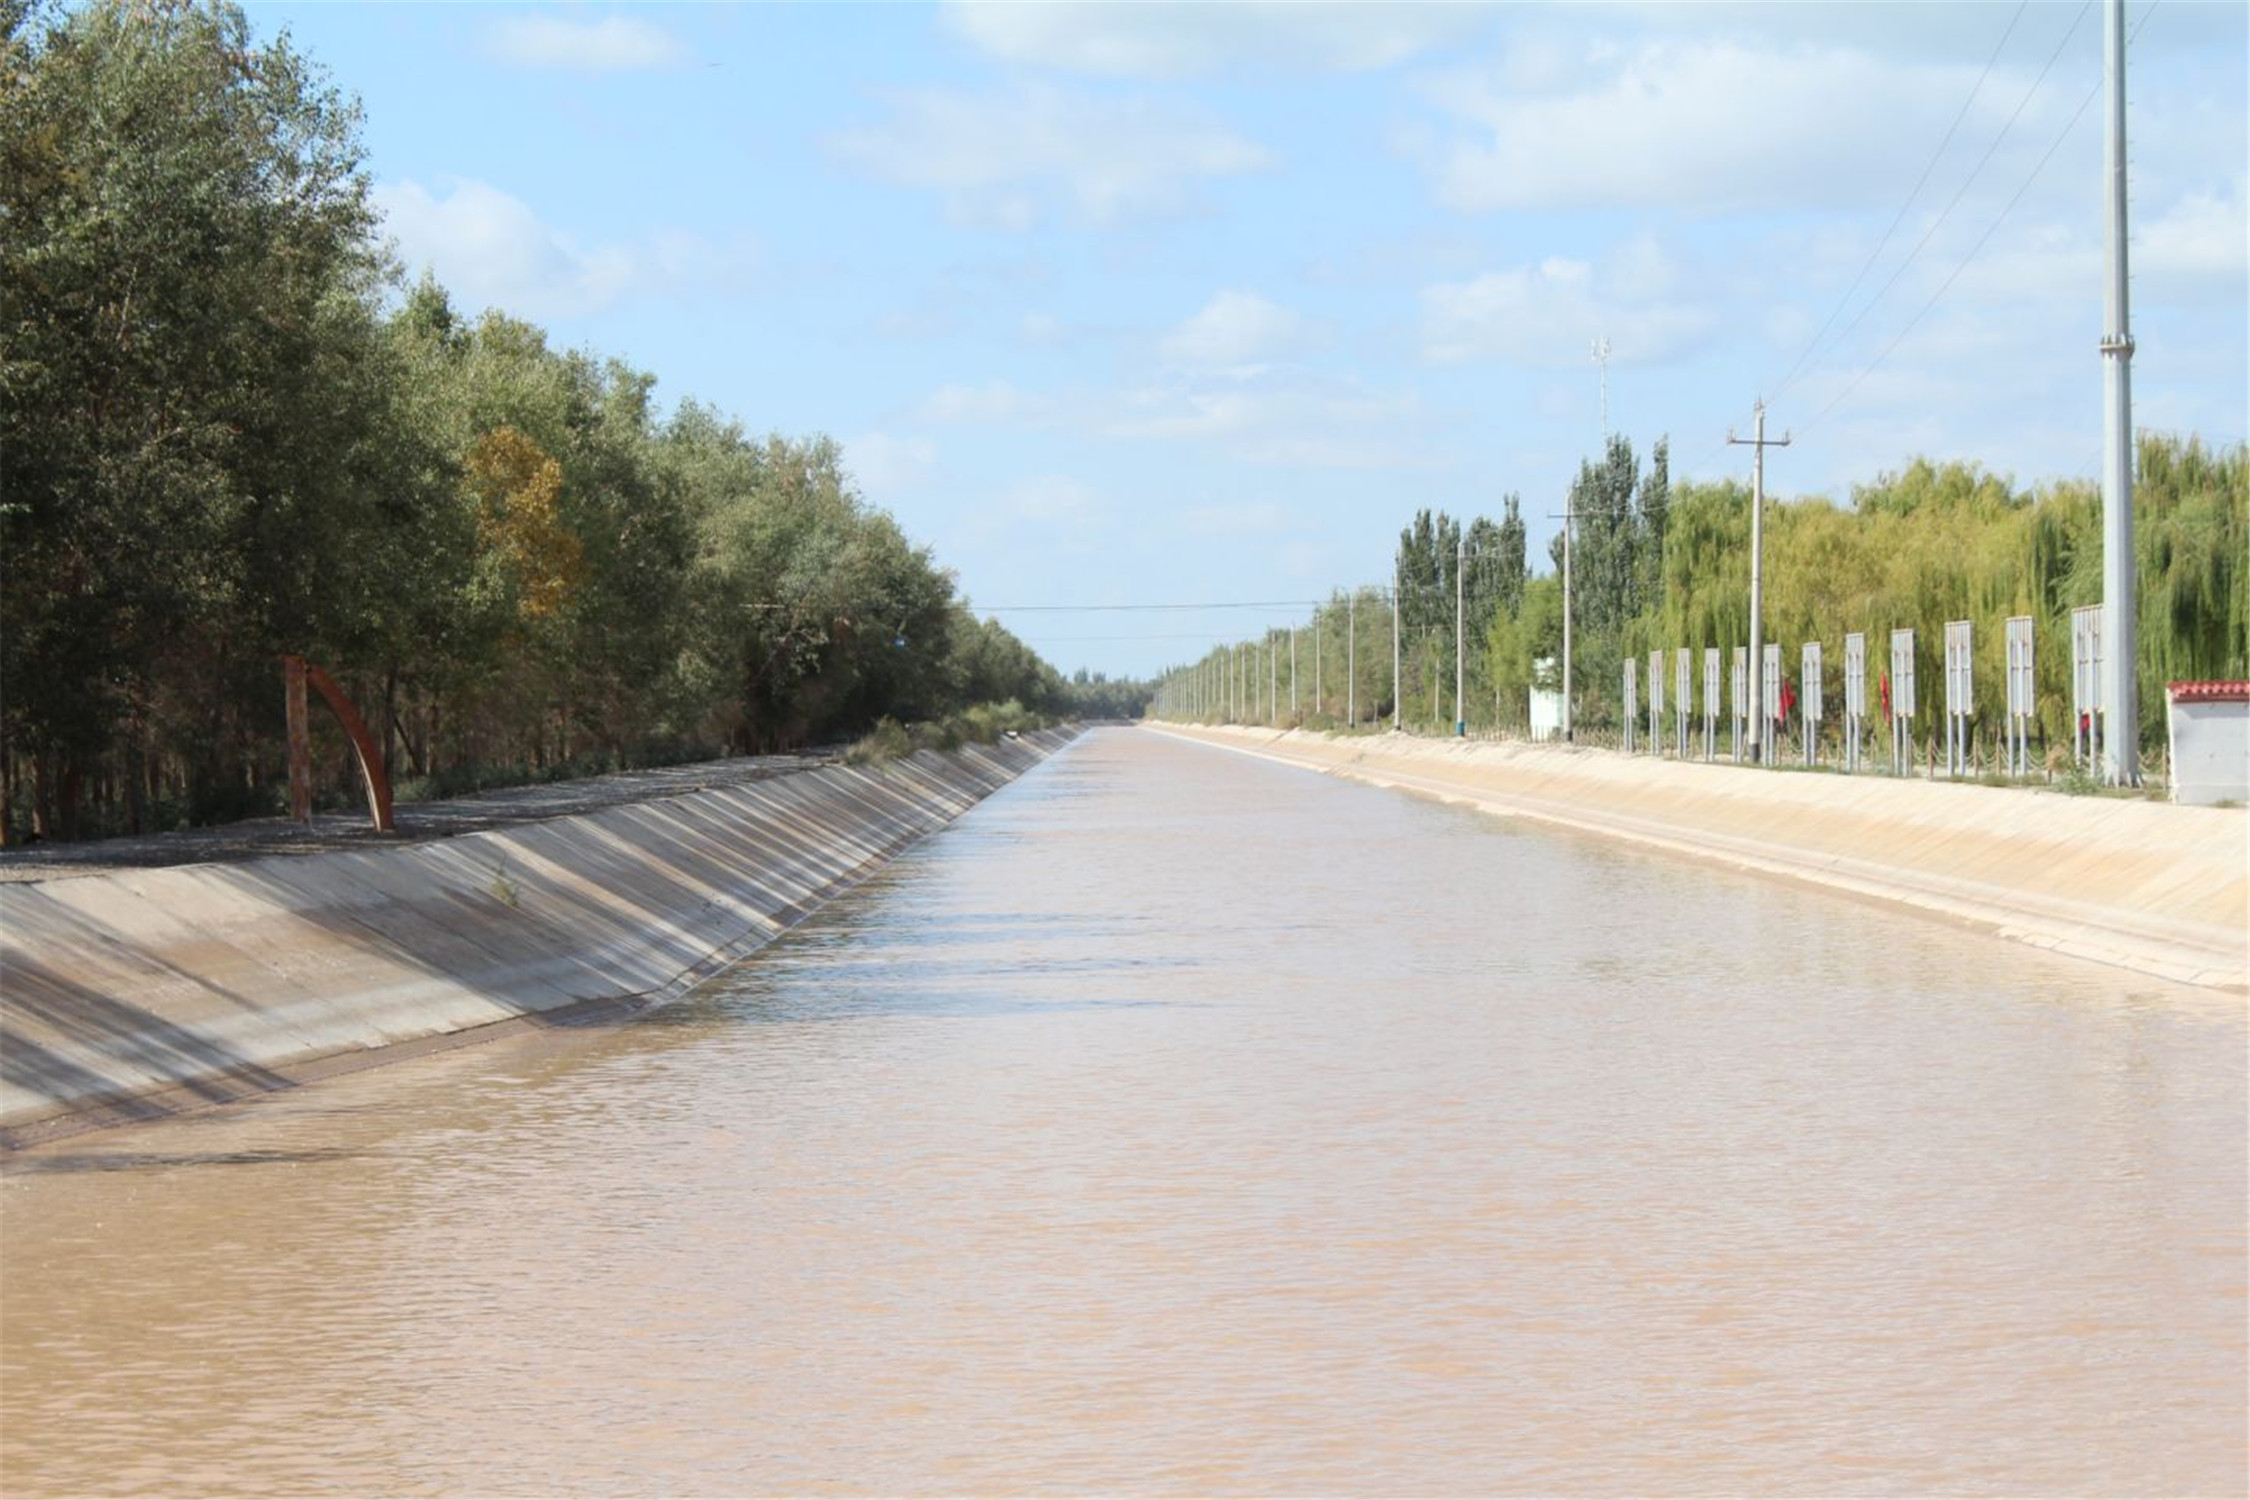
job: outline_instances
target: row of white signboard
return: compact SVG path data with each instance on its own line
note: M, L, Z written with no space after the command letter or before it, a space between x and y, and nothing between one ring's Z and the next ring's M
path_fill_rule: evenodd
M2072 611L2072 703L2074 718L2099 713L2101 683L2100 606ZM2006 619L2005 715L2013 720L2035 715L2035 648L2032 616L2017 616ZM1946 622L1943 672L1946 715L1972 717L1972 621ZM1913 629L1891 630L1885 718L1914 719L1917 696ZM1844 640L1844 708L1849 717L1867 716L1867 634L1854 631ZM1822 644L1814 640L1801 646L1800 681L1802 717L1817 723L1823 716L1824 686ZM1762 652L1761 699L1771 717L1781 718L1782 646L1768 642ZM1679 647L1672 655L1673 700L1679 717L1689 717L1693 649ZM1719 701L1721 651L1713 646L1702 653L1702 698L1706 714L1714 717ZM1648 713L1659 717L1664 712L1666 651L1656 650L1647 657ZM1747 647L1732 647L1731 699L1738 717L1748 710ZM1626 720L1636 721L1640 712L1641 663L1627 660L1622 685Z

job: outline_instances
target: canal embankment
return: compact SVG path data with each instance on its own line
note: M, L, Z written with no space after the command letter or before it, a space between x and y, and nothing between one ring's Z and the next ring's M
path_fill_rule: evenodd
M232 1099L525 1027L599 1018L667 999L767 942L1065 744L1076 731L1055 730L870 766L832 765L424 841L161 867L131 866L0 884L0 1144L11 1146Z
M2041 948L2211 988L2250 992L2250 814L2239 808L2182 807L2142 800L1871 776L1758 771L1729 764L1666 760L1577 747L1166 724L1162 731L1361 782L1406 790L1479 809L1816 884L1981 927Z

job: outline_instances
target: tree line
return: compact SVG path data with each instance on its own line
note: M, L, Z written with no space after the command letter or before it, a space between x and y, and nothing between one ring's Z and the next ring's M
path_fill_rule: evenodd
M408 286L390 258L371 197L357 106L284 38L261 44L234 5L108 1L72 8L4 0L0 95L0 547L0 838L136 831L277 809L283 762L279 655L308 655L343 680L409 791L834 740L888 717L912 722L1011 699L1032 713L1070 713L1079 693L1113 713L1130 685L1066 680L1005 627L974 615L946 569L859 494L832 440L764 435L693 399L660 413L653 374L589 351L554 349L540 328L498 310L466 317L428 277ZM341 784L341 740L329 734L320 760Z
M2024 489L1971 463L1918 460L1834 499L1767 499L1763 588L1765 631L1795 676L1797 644L1828 643L1827 723L1841 720L1843 636L1867 633L1871 706L1893 628L1914 628L1920 727L1942 711L1943 623L1972 620L1975 717L1997 728L2004 711L2005 618L2028 615L2035 623L2035 735L2060 746L2072 740L2069 612L2102 600L2101 496L2095 482L2066 479ZM1342 725L1356 701L1359 720L1448 728L1453 718L1456 596L1464 613L1463 710L1472 728L1521 726L1532 689L1559 690L1563 631L1562 539L1558 528L1545 573L1527 574L1519 497L1504 497L1500 522L1421 510L1400 534L1391 585L1338 593L1305 627L1214 651L1159 680L1167 714L1265 722L1266 698L1241 711L1242 651L1296 650L1301 671L1313 644L1338 665L1349 643L1358 678L1347 685L1334 664L1322 699L1280 697L1280 723ZM1571 517L1571 686L1576 723L1605 731L1619 726L1624 661L1664 649L1748 646L1750 492L1739 482L1673 483L1663 440L1643 465L1630 440L1618 435L1582 464L1565 497ZM2167 681L2250 678L2250 448L2152 432L2139 435L2134 499L2140 710L2144 757L2163 745ZM1400 670L1392 678L1392 594L1398 603Z

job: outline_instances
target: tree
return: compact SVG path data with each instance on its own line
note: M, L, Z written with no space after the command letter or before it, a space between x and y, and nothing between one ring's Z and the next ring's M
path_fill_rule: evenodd
M284 42L255 47L238 8L111 2L71 12L43 9L10 18L0 105L0 443L8 451L9 495L0 522L11 577L0 612L0 730L11 782L28 762L41 824L73 828L80 784L97 777L141 796L159 776L155 747L169 735L213 782L244 755L257 726L235 706L243 672L269 675L274 651L310 649L365 629L366 591L328 586L323 559L350 571L360 537L397 523L359 484L387 452L388 408L371 353L374 295L385 275L360 158L357 112Z

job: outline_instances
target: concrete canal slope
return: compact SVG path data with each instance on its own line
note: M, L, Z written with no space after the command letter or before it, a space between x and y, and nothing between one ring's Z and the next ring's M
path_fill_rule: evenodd
M1069 730L945 754L925 753L877 769L836 766L414 845L107 873L0 886L0 1144L12 1145L258 1092L411 1051L459 1043L485 1028L533 1024L666 997L760 945L1066 743Z
M1538 745L1166 725L1161 730L1353 779L1818 883L1981 925L2037 946L2212 988L2250 990L2250 815L2241 809L2180 807L2150 802L1886 778L1775 772Z

